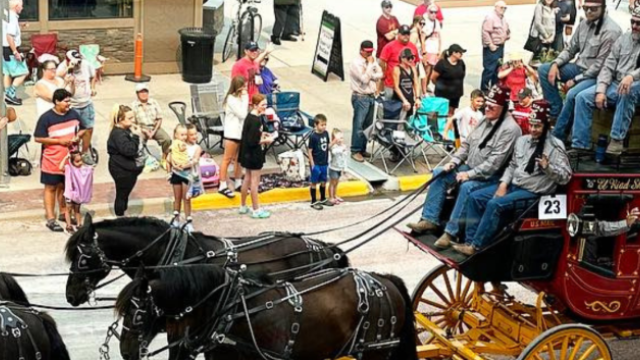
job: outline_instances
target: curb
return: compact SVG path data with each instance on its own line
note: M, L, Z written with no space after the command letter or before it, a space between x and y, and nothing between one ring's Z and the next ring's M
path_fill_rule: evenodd
M272 204L309 201L309 187L301 188L273 189L259 194L259 200L261 204ZM240 197L238 192L232 200L218 193L213 193L200 196L192 201L192 210L210 210L240 207ZM373 192L372 186L364 181L348 181L340 184L338 190L339 197L353 197L369 195ZM248 202L250 204L250 197Z
M424 185L428 181L432 178L432 174L426 174L422 175L417 175L403 176L398 178L399 188L400 191L412 191L417 189Z

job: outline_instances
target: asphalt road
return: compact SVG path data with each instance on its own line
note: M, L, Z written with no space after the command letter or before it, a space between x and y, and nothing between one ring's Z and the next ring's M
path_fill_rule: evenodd
M197 229L209 234L224 236L237 236L254 235L264 231L279 230L297 232L309 232L321 229L354 223L384 209L392 204L393 199L386 197L349 203L315 212L305 204L290 204L272 208L273 216L268 220L254 220L230 210L195 213L195 224ZM68 267L61 253L68 236L49 232L41 222L0 222L0 270L15 272L42 273L67 271ZM396 231L387 231L349 255L352 266L382 273L392 273L403 278L411 291L418 284L423 275L439 264L437 260L410 245ZM107 328L115 319L111 310L97 311L51 311L58 323L60 331L74 360L99 359L98 349L104 338ZM64 296L66 277L50 277L46 278L20 278L19 281L29 296L31 302L56 306L67 306ZM640 357L637 353L640 341L615 341L609 341L616 360L636 360ZM323 240L335 242L361 232L371 226L371 222L318 237ZM534 300L534 295L516 284L509 284L510 293L525 301ZM98 296L115 297L126 281L122 280L100 291ZM112 344L111 359L120 359L115 340ZM161 347L164 342L157 340L151 348ZM418 200L409 207L419 205ZM416 219L418 215L413 215L411 219Z

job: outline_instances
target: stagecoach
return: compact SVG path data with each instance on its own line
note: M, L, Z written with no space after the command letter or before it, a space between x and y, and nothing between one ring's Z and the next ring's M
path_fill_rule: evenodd
M417 349L419 358L430 359L444 358L478 360L504 356L525 360L611 360L612 355L604 339L611 337L628 338L640 335L640 237L637 228L632 227L630 232L614 237L598 237L595 231L598 222L624 220L629 210L640 205L640 165L634 160L619 160L613 165L604 165L581 159L572 159L574 172L571 182L554 196L543 197L535 204L523 204L493 245L471 257L465 257L451 249L438 250L433 245L440 234L418 235L400 232L415 246L438 259L442 263L426 275L414 291L413 300L419 344ZM498 285L503 282L517 282L538 296L529 304L516 300Z

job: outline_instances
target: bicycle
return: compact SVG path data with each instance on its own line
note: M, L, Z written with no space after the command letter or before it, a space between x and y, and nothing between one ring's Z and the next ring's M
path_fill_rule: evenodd
M262 17L258 12L258 8L251 5L260 3L262 0L237 0L239 4L236 17L233 21L226 37L222 54L222 61L224 62L230 57L233 46L237 46L237 57L241 58L241 50L244 44L251 41L259 41L262 28ZM246 35L248 32L248 38Z

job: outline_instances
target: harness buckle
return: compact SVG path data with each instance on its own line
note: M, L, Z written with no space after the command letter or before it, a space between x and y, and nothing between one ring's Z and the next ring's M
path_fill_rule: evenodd
M216 255L214 251L210 251L206 252L206 257L209 259L215 257L215 255Z
M35 354L36 360L41 360L42 358L42 354L40 352L36 352Z
M383 291L381 289L377 289L376 291L376 295L381 298L382 296L383 298Z
M217 335L214 333L215 337L215 340L220 344L221 344L225 341L226 337L225 334L221 334Z
M370 326L370 323L367 321L366 320L363 324L363 329L368 330Z
M397 318L396 316L392 316L390 320L391 324L395 325L397 322Z
M17 328L12 328L11 331L12 329L12 334L16 339L20 337L21 337L21 333L20 329L16 327Z
M269 301L265 303L265 305L266 309L270 310L271 309L275 306L274 305L273 301Z
M384 319L379 319L378 322L378 327L382 328L382 326L383 328L385 323Z
M299 323L293 323L291 329L291 333L296 334L298 334L299 333L300 325Z
M185 313L188 314L192 312L193 310L194 309L190 306L185 309Z

